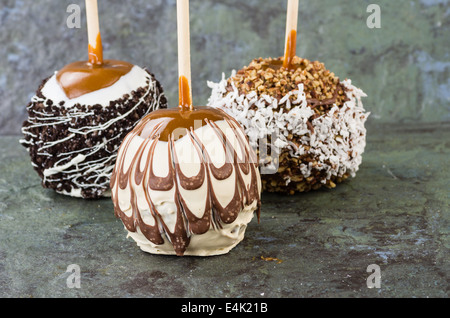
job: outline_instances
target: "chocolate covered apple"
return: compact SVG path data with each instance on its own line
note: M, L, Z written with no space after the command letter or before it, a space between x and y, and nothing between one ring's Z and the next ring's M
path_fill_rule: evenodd
M154 110L168 107L161 84L148 70L124 61L116 60L104 60L97 11L97 1L87 0L86 5L88 19L89 51L89 60L70 63L44 80L27 107L28 117L22 127L24 138L19 142L27 148L34 168L42 179L42 185L59 193L81 198L97 198L109 195L110 178L121 142L143 116Z
M243 127L252 147L261 151L260 140L268 140L269 144L264 156L258 151L259 163L268 173L261 173L263 191L272 192L280 192L292 194L325 187L332 188L349 177L354 177L360 166L366 143L366 135L365 122L369 114L364 109L361 99L366 96L364 92L353 85L350 79L342 80L318 61L312 61L296 56L296 46L298 1L288 0L285 52L284 56L275 58L256 58L248 65L217 83L208 82L212 90L208 106L223 110L238 121Z

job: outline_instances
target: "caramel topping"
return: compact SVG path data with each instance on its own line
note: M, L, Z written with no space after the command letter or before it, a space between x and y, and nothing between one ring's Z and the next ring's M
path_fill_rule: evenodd
M293 69L292 63L292 59L295 57L296 53L296 38L297 34L296 30L291 30L291 31L288 36L286 46L286 50L283 63L283 67L289 69Z
M188 79L184 76L180 76L179 79L179 107L181 111L188 111L192 110L192 103L191 92Z
M261 69L265 71L266 70L269 68L274 70L275 71L276 71L282 68L284 63L284 61L280 59L272 59L266 63L261 65ZM291 65L292 67L292 64Z
M103 53L101 37L100 32L97 35L96 39L96 43L95 47L93 47L89 44L88 46L89 62L95 65L104 63L103 62Z
M68 98L72 99L97 90L111 86L116 82L124 75L130 71L133 66L134 65L127 62L116 60L106 60L101 64L96 64L89 61L80 61L69 64L62 68L57 74L57 80Z
M155 127L159 136L159 140L164 141L168 141L171 136L175 141L185 136L190 129L196 129L206 125L208 121L214 122L230 118L223 111L218 109L204 106L197 106L190 111L181 111L177 108L156 110L144 117L137 128L139 137L148 138Z

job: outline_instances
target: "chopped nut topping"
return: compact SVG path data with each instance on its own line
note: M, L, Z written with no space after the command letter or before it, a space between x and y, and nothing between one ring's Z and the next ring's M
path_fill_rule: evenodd
M326 112L335 104L340 107L348 100L346 94L345 89L333 72L326 69L323 63L316 61L312 62L297 56L293 58L293 65L296 66L293 70L288 70L282 67L283 58L259 58L255 59L247 66L237 72L236 75L228 80L229 87L227 89L231 90L232 81L238 89L240 94L247 94L252 91L256 91L258 95L266 94L279 100L290 91L298 89L298 84L303 84L309 107L317 108L317 113L322 114ZM296 97L291 96L291 101Z

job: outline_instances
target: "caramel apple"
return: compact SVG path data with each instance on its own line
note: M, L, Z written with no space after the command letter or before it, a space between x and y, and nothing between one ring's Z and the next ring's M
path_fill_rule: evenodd
M22 127L24 138L20 141L30 154L32 165L42 179L42 185L59 193L81 198L97 198L109 195L109 183L119 147L124 138L135 126L142 117L154 110L168 107L161 84L148 70L124 61L103 59L103 52L98 23L97 4L96 0L86 0L86 7L88 22L88 60L70 63L43 81L27 107L28 117Z
M252 147L262 150L261 141L267 141L267 151L257 153L260 166L263 191L293 194L318 189L322 187L333 188L339 183L350 177L354 177L360 166L366 143L365 121L369 115L364 109L361 99L367 95L352 84L351 80L342 80L318 61L312 61L296 56L298 0L288 0L285 53L283 57L269 58L256 58L248 65L237 71L233 71L228 79L223 75L219 83L207 82L212 91L207 106L223 110L238 121L243 127Z
M250 146L242 128L234 119L221 110L208 107L192 106L189 54L189 15L187 0L177 0L179 63L179 107L155 111L145 116L124 140L120 148L111 180L112 197L116 216L121 219L129 235L143 251L155 254L207 256L227 253L243 239L248 224L256 213L259 219L261 182L255 152Z

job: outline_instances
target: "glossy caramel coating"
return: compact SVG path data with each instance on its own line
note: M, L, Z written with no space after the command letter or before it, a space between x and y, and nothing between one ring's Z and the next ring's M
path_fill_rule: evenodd
M197 106L191 111L181 111L177 108L156 110L144 117L139 125L136 129L139 130L138 135L144 138L148 138L152 130L157 126L159 138L162 141L169 141L169 137L173 137L175 141L185 136L190 129L195 129L206 125L208 121L214 122L226 119L230 120L230 117L226 113L221 110L204 106Z
M79 61L71 63L62 68L57 74L57 80L68 98L72 99L97 90L111 86L132 69L133 64L127 62L116 60L104 60L102 64L93 64L88 61Z

